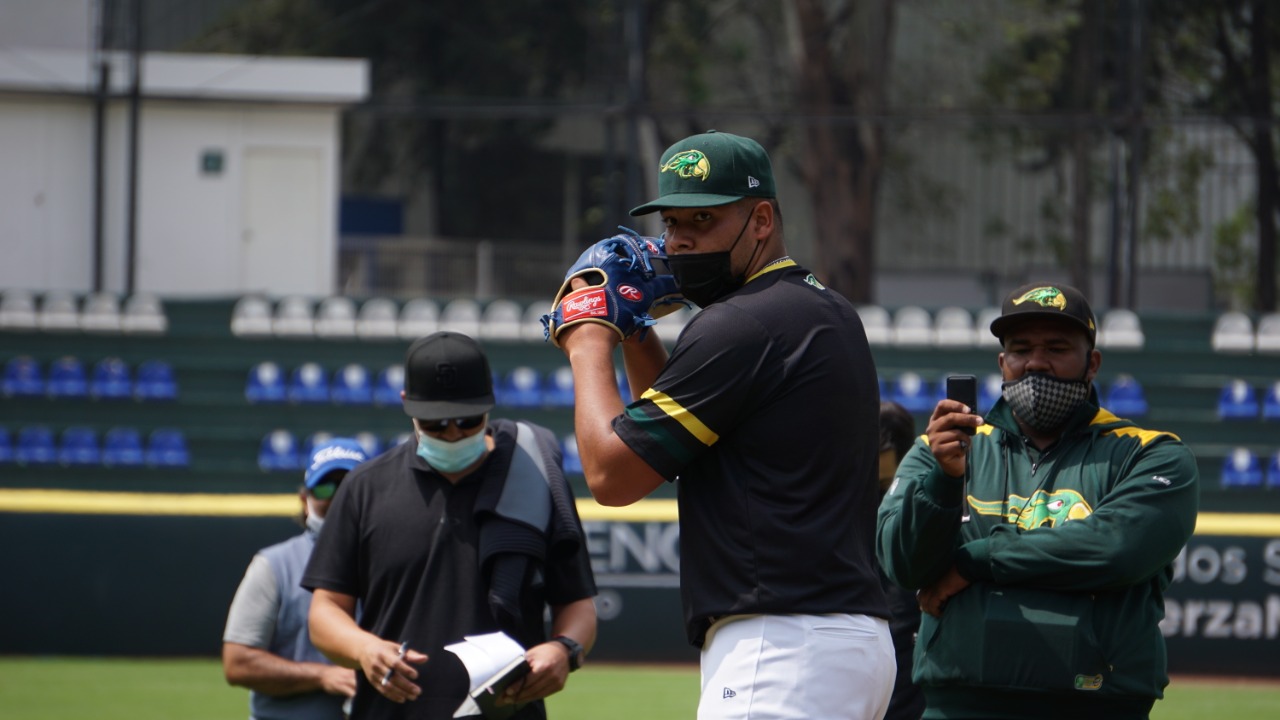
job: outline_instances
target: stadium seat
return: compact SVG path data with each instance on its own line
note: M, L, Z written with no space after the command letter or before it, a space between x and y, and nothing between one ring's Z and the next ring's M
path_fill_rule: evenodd
M1270 489L1280 489L1280 450L1276 450L1270 457L1267 467L1267 473L1266 486Z
M497 403L503 407L516 408L527 408L540 407L542 403L542 389L539 373L530 366L516 366L498 383L497 396Z
M116 293L106 291L89 294L85 299L83 308L79 316L79 326L81 330L90 333L103 333L108 334L119 333L122 327L121 322L120 298Z
M697 312L687 307L680 307L657 320L655 329L664 342L668 344L674 343L682 332L684 328Z
M34 294L27 290L13 289L4 290L3 296L0 300L0 330L32 330L38 327L38 313Z
M263 296L257 295L247 295L240 298L234 307L231 322L231 330L234 335L241 337L266 337L272 335L272 322L273 310L271 302Z
M1235 447L1228 455L1224 461L1221 479L1222 488L1254 488L1261 487L1263 483L1263 471L1258 458L1252 451L1245 447Z
M568 408L574 406L574 380L571 367L566 365L560 367L548 374L544 383L543 394L543 404L548 407L559 408Z
M107 357L102 359L94 365L89 382L89 395L95 399L126 399L131 397L133 392L133 385L130 368L123 360L117 357Z
M20 464L39 465L54 464L57 459L56 445L53 433L48 427L37 425L23 427L18 432L14 454L16 462Z
M273 334L279 337L302 338L315 336L315 321L312 302L308 298L298 295L283 297L277 304L271 325Z
M1237 419L1252 420L1257 418L1259 414L1259 406L1256 392L1246 381L1239 379L1233 379L1224 386L1221 392L1218 404L1218 414L1221 419Z
M1146 416L1149 408L1142 385L1132 375L1122 374L1113 379L1107 390L1104 406L1117 416L1131 418Z
M1003 377L998 373L989 373L981 379L979 387L979 405L981 412L985 413L990 411L993 406L1002 396Z
M0 389L6 397L35 397L44 396L46 387L44 375L39 362L30 356L23 355L11 358L6 362L3 378L0 382Z
M14 459L14 451L12 439L10 432L6 427L0 426L0 464L11 463Z
M481 308L477 302L469 298L457 298L450 301L442 308L439 329L463 334L473 338L479 337L481 324Z
M1237 311L1229 311L1221 314L1216 320L1212 331L1211 342L1212 349L1217 352L1230 353L1248 353L1254 349L1255 335L1251 318L1245 313Z
M1275 354L1280 353L1280 313L1268 313L1259 319L1255 335L1255 347L1258 353Z
M521 339L523 334L524 310L518 303L507 299L497 299L489 303L483 310L480 327L480 337L485 339L503 341L517 341Z
M263 361L252 367L249 372L245 390L246 400L251 403L274 403L283 402L287 399L287 395L284 375L279 365L270 361Z
M142 439L138 429L131 427L122 426L109 429L103 436L102 463L107 466L135 467L144 464L144 452Z
M924 348L933 345L934 341L933 320L928 311L921 307L915 306L902 306L895 311L893 319L892 342L896 347Z
M385 368L378 374L376 383L373 392L373 404L387 406L401 404L400 394L404 386L404 366L400 364L394 364Z
M890 314L886 308L878 305L860 305L856 309L861 320L869 344L873 346L881 346L890 344L892 340L892 322Z
M127 334L165 334L168 330L168 317L161 301L157 296L147 293L136 293L125 299L121 321L121 328Z
M525 341L542 343L546 340L545 329L541 321L541 316L550 310L551 302L548 298L545 302L535 302L525 307L522 325L522 336Z
M993 321L1001 315L1001 307L986 307L978 311L975 320L974 327L973 346L981 348L1000 348L1000 341L991 333L990 326Z
M934 319L934 339L936 346L944 348L963 348L970 347L974 341L973 318L965 308L951 306L938 309Z
M434 301L428 298L416 298L408 301L401 309L397 327L398 336L404 340L413 340L433 333L440 329L439 318L439 307Z
M1266 421L1280 421L1280 380L1271 384L1264 395L1262 411L1262 418Z
M1097 335L1097 345L1102 348L1116 350L1141 350L1145 343L1145 336L1139 316L1131 310L1123 308L1114 308L1105 312L1100 322Z
M190 463L190 456L185 435L179 428L157 428L150 433L144 457L147 465L158 467L187 467Z
M623 403L628 404L633 400L628 378L625 372L619 369L616 373L616 381L619 393Z
M914 372L904 372L891 385L891 399L901 405L911 413L931 413L936 403L936 398L928 382L922 379L920 375Z
M178 396L178 385L173 366L168 361L159 359L152 359L141 362L137 369L134 387L134 398L141 401L160 401L175 400Z
M38 323L40 328L47 331L74 331L79 329L79 308L78 301L75 295L67 292L53 291L45 295L42 300L38 317Z
M46 387L46 394L52 398L64 398L79 399L88 397L88 377L82 361L73 356L67 355L56 360L50 365Z
M563 469L566 474L571 475L582 475L584 471L581 460L575 434L570 434L563 437L561 443L563 459Z
M332 401L339 404L356 405L367 405L372 403L373 397L373 390L368 370L363 366L357 363L351 363L334 372L331 385L330 397Z
M339 295L324 298L317 309L314 325L314 332L317 337L327 339L350 339L356 337L357 305L351 298Z
M368 431L364 431L356 434L353 439L362 447L369 458L375 457L387 448L382 445L376 434Z
M330 392L329 385L325 370L316 362L307 362L295 368L290 378L287 390L288 400L293 403L311 403L330 402Z
M286 429L277 429L265 435L261 442L258 457L258 465L261 470L269 472L280 471L294 471L300 468L302 462L296 437Z
M356 321L356 333L359 338L369 340L395 340L398 336L398 308L394 300L384 297L369 298L361 306Z
M92 428L80 426L74 426L63 429L58 448L58 463L65 466L77 466L96 465L101 462L101 450L99 446L97 434Z

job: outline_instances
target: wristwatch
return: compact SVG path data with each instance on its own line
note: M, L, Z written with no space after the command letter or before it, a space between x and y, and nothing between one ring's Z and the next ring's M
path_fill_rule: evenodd
M572 638L565 635L557 635L552 638L552 641L560 643L567 649L569 654L568 658L570 671L576 671L581 667L584 659L584 650L582 646Z

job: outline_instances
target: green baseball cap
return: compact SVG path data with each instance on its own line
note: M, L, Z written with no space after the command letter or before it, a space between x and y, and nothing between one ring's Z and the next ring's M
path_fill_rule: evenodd
M749 138L712 130L680 141L666 150L661 159L658 177L659 198L630 210L630 215L639 216L667 208L692 208L725 205L746 197L776 198L776 187L769 157L760 144Z

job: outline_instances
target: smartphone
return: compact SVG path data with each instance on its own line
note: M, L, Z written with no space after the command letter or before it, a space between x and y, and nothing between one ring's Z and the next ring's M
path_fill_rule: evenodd
M951 375L946 378L946 395L947 399L958 401L969 407L973 413L977 413L977 378L973 375ZM970 435L975 435L975 427L963 427L963 431Z

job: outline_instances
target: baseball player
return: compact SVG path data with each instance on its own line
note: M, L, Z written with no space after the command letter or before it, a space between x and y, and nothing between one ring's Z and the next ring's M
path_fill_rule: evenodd
M632 319L619 297L637 297L623 286L660 299L668 289L646 272L639 277L611 268L594 279L575 265L548 322L549 332L568 357L576 380L575 428L587 483L599 503L617 506L637 502L664 482L678 482L682 595L688 641L701 648L702 687L698 718L878 718L885 712L895 676L894 652L872 547L877 488L879 398L876 372L861 323L851 304L787 256L771 164L762 146L749 138L713 131L680 140L661 156L658 199L631 210L632 216L661 211L665 237L636 243L641 250L663 255L680 295L703 308L685 327L669 357L646 316ZM641 394L625 407L616 387L612 354L621 341L629 385ZM603 310L589 317L564 307L564 301L598 297ZM633 258L620 269L649 265Z

